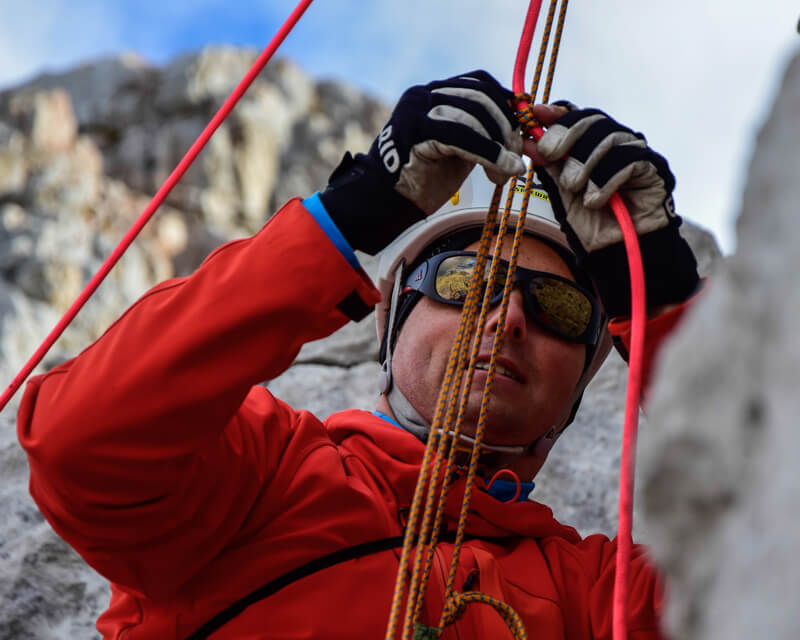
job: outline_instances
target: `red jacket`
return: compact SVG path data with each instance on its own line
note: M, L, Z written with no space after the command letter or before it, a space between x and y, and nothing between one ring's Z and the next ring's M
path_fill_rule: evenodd
M293 199L253 238L228 243L213 253L191 277L163 282L144 295L95 343L76 358L29 381L19 413L19 437L30 458L30 492L54 529L112 584L112 603L96 624L105 639L182 639L233 601L297 567L341 548L402 534L403 511L409 507L424 446L414 436L366 411L344 411L323 422L309 413L289 407L256 383L276 377L290 365L303 343L329 335L379 299L368 277L350 266L297 199ZM457 588L474 572L472 588L500 597L520 613L532 638L610 638L615 542L599 535L584 539L554 519L549 508L535 502L501 503L480 489L474 493ZM299 580L250 606L211 638L383 638L399 558L399 548L347 561ZM639 548L634 555L630 603L630 638L658 639L659 580ZM493 609L476 603L443 638L510 638ZM441 542L424 616L428 625L438 623L444 574L453 545ZM454 528L463 479L451 493L448 527Z

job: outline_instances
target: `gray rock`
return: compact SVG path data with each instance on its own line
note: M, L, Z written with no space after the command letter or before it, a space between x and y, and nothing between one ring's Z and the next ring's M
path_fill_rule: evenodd
M256 60L258 53L252 49L246 50L226 46L207 48L198 53L191 53L182 55L166 66L162 73L155 98L155 102L160 112L166 114L191 111L199 105L214 104L221 105Z
M77 137L77 123L68 94L63 89L56 89L51 91L34 94L34 110L31 137L34 147L46 151L62 151L70 148Z
M695 223L689 218L684 218L684 222L680 228L681 234L691 247L698 261L698 271L701 277L711 277L721 268L724 258L712 233Z
M27 164L24 152L26 140L24 134L0 120L0 198L19 197L24 188L27 177Z
M559 520L576 528L583 535L600 532L613 537L616 532L619 461L622 435L627 367L616 353L612 352L586 391L575 421L566 430L552 450L544 467L537 476L532 498L551 507Z
M268 387L274 395L294 407L306 409L321 419L326 419L330 414L347 409L357 409L372 410L375 406L378 393L377 382L379 366L376 362L367 362L349 367L309 364L295 364L280 377L268 383Z
M80 128L98 126L109 127L112 131L121 125L137 120L147 111L141 107L151 98L154 77L151 69L143 58L131 52L120 55L88 63L65 73L49 73L39 76L24 86L0 92L0 119L5 119L13 109L12 105L15 100L26 100L29 95L43 90L64 89L70 96Z
M649 413L653 430L643 449L642 464L646 470L641 492L648 530L653 533L653 548L670 580L669 628L673 638L710 640L762 636L781 640L800 637L800 617L797 612L800 577L796 548L800 533L800 483L796 469L800 435L796 424L800 409L796 387L800 354L796 319L800 304L797 213L800 167L800 54L790 63L773 110L758 136L738 223L738 247L664 354Z

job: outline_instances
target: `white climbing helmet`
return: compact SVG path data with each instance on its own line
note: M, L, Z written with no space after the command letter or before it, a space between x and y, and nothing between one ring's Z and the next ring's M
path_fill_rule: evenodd
M377 287L381 294L381 300L375 309L378 340L383 340L387 324L394 325L403 278L427 248L439 240L460 231L482 227L495 190L495 185L487 179L481 167L475 167L457 193L436 212L407 229L381 252L377 274ZM542 186L534 186L529 202L525 223L526 232L539 237L573 255L566 238L554 216L547 193ZM613 345L604 321L596 346L589 347L588 361L583 374L573 395L573 400L569 409L571 414L584 390L604 361ZM512 232L518 218L524 191L524 179L517 183L512 203L509 227ZM387 340L387 356L381 382L381 392L386 393L391 386L391 343ZM505 205L510 181L504 187L500 203L501 211Z

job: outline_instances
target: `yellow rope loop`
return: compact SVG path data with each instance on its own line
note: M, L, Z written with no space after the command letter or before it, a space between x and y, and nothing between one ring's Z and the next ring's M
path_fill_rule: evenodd
M524 133L529 135L534 127L541 126L533 114L532 109L535 98L534 94L525 93L515 94L516 104L525 103L525 107L516 111L516 116L521 129Z
M472 592L454 592L446 604L444 614L439 629L440 633L447 626L456 622L463 614L468 604L473 603L480 603L493 607L505 622L515 640L527 640L527 633L520 616L511 606L498 599L483 593L471 591Z

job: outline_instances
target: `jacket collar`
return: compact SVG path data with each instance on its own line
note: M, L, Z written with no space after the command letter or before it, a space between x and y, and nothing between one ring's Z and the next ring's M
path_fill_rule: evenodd
M336 444L357 456L376 474L382 475L394 492L399 507L408 507L412 499L425 447L414 435L370 412L357 410L349 410L334 414L325 421L329 434ZM580 537L574 529L558 523L549 508L535 501L525 501L510 503L501 502L488 494L483 480L476 478L476 490L472 494L467 530L469 534L488 537L519 536L538 538L557 536L572 542L580 541ZM456 527L466 481L461 473L451 486L446 507L448 529Z

